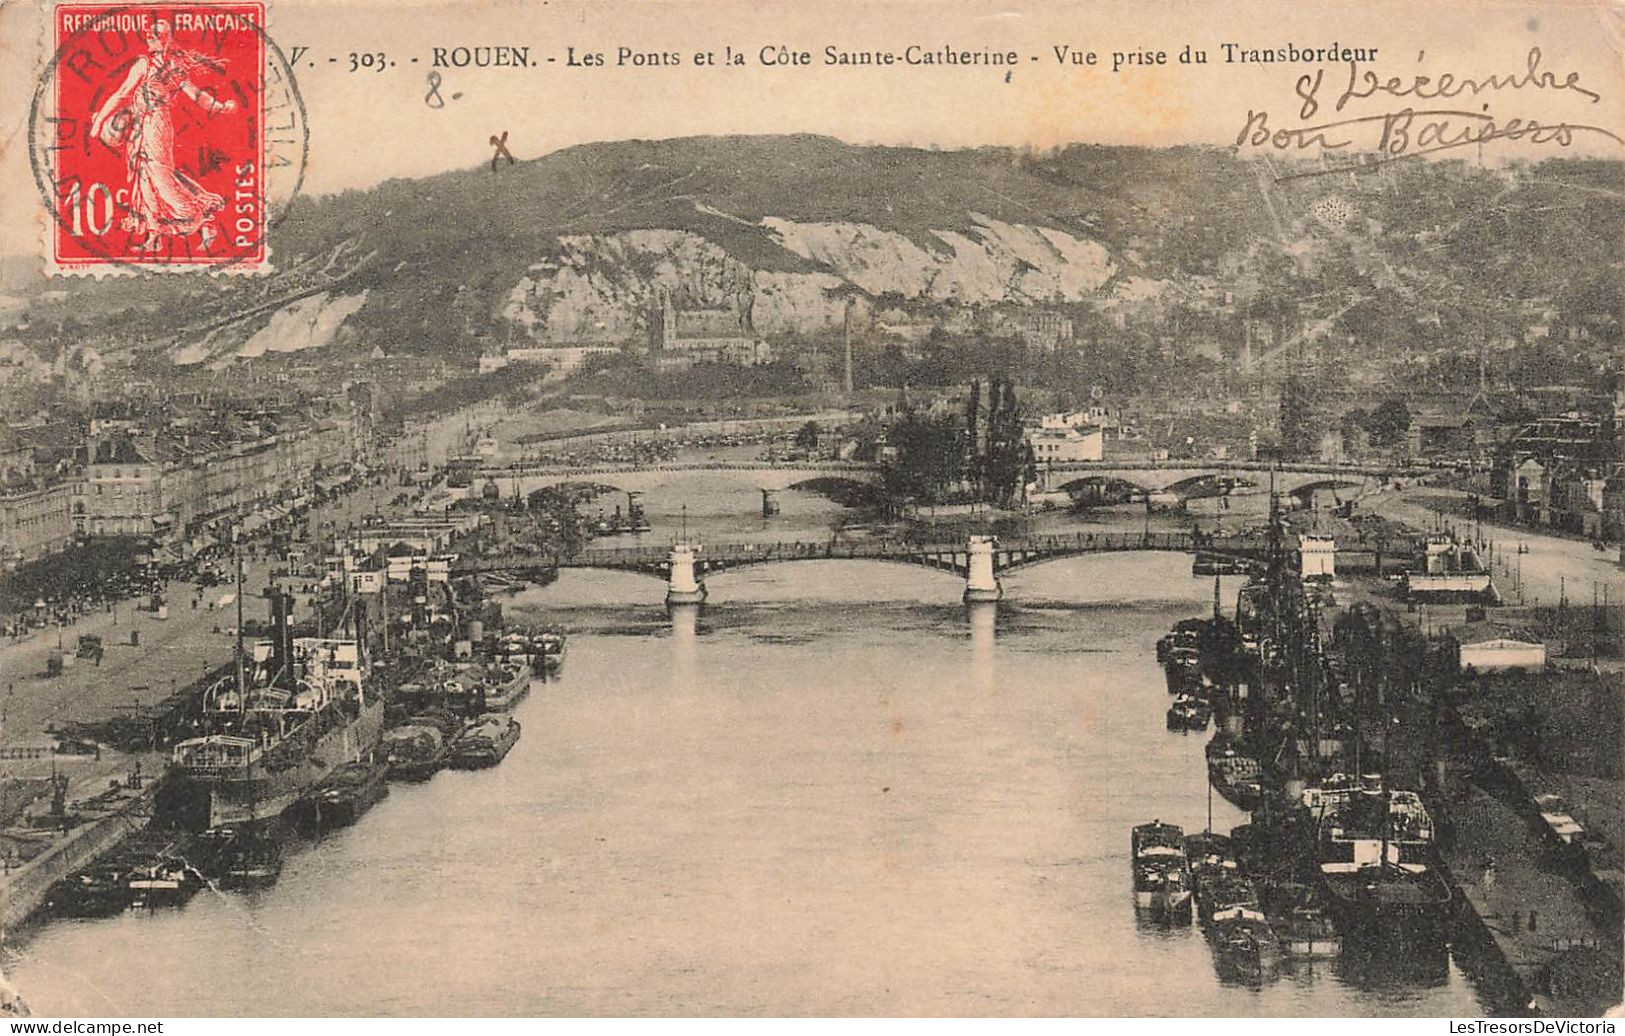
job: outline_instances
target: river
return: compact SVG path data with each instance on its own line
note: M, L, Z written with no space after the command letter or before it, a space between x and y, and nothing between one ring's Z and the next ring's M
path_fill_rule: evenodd
M1480 1015L1475 989L1455 966L1424 976L1334 963L1298 968L1253 988L1219 981L1200 930L1139 926L1130 900L1129 827L1156 817L1199 830L1205 822L1203 739L1164 730L1167 698L1153 643L1175 620L1204 611L1213 591L1181 555L1139 554L1069 559L1012 574L1004 603L966 611L953 576L874 562L814 562L739 570L713 578L708 605L666 613L659 581L627 574L566 571L554 586L521 594L507 608L572 631L565 671L517 707L525 735L501 767L401 786L354 827L291 852L279 885L256 895L204 893L177 911L46 925L7 947L6 970L39 1015L1254 1015ZM1214 825L1225 830L1242 817L1215 799Z

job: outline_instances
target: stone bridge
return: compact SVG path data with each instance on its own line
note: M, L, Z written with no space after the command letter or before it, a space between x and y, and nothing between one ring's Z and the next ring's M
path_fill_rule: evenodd
M1102 461L1041 464L1038 472L1040 489L1106 498L1161 493L1187 498L1265 491L1273 471L1278 492L1300 493L1329 488L1375 489L1403 471L1371 466L1304 464L1277 467L1263 462L1209 463L1186 461ZM524 495L543 487L571 483L603 484L621 492L643 492L710 474L729 478L756 489L785 490L807 482L824 479L871 483L879 481L883 465L866 462L808 462L718 461L710 462L565 467L528 463L480 468L474 484L494 479L507 495L515 481Z
M735 462L719 461L644 465L602 465L570 467L526 465L481 468L475 477L475 485L492 478L507 494L514 480L518 480L521 493L526 495L540 488L572 483L587 483L607 486L622 492L643 492L709 475L727 478L757 489L784 490L806 482L825 479L870 483L879 482L881 469L879 464L856 462L809 463L805 462Z
M966 601L997 600L1003 595L999 577L1006 572L1059 559L1099 553L1130 551L1175 551L1195 554L1198 574L1244 571L1268 557L1267 536L1227 536L1187 531L1179 532L1055 534L1005 542L990 536L971 536L966 543L930 543L887 538L849 542L792 540L779 542L584 549L569 559L507 554L462 557L453 564L453 574L507 573L520 574L555 568L594 568L638 573L666 580L668 603L704 600L706 576L752 565L833 560L861 560L909 564L954 574L964 579ZM1420 548L1410 539L1360 546L1360 554L1375 553L1379 568L1383 557L1407 556Z

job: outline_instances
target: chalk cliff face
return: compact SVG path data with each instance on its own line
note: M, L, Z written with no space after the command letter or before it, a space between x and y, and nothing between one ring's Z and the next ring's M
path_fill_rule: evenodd
M323 292L297 299L270 311L262 325L245 324L189 340L171 350L170 356L175 365L186 366L205 363L218 370L233 360L254 359L269 353L287 353L322 348L331 345L348 320L364 307L368 292L364 290L351 294ZM232 344L246 332L247 336L233 349Z
M932 229L922 244L906 235L858 222L801 222L769 215L755 224L775 246L800 259L805 272L783 269L784 263L751 265L699 231L668 229L629 230L613 234L561 236L554 254L534 264L505 297L500 316L538 341L627 340L645 332L648 315L664 291L694 306L731 307L748 314L757 333L810 332L841 324L847 296L891 296L926 305L1038 304L1081 301L1096 296L1118 270L1104 245L1054 228L1006 222L974 213L970 230Z
M871 295L897 293L907 297L975 304L1002 302L1033 303L1082 300L1094 294L1115 273L1115 266L1103 245L1048 227L1008 223L972 212L970 232L934 229L926 248L900 234L854 223L801 223L770 217L763 220L788 250L819 263Z
M715 243L689 230L647 229L610 234L559 237L555 255L534 264L505 297L500 316L539 341L629 340L646 333L649 314L664 291L694 306L733 307L748 314L758 333L808 329L841 321L841 301L830 293L842 283L840 278L824 273L795 274L753 269Z

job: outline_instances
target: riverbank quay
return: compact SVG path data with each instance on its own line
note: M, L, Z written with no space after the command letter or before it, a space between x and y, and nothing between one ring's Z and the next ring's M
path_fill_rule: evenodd
M1445 787L1434 796L1449 827L1440 849L1460 897L1453 930L1457 956L1501 1013L1528 1016L1595 1017L1618 1004L1621 981L1618 930L1612 937L1574 882L1569 866L1537 835L1514 804L1477 784L1471 771L1453 760L1446 768Z
M54 632L0 645L0 673L4 673L4 723L0 730L0 748L35 743L46 729L106 717L152 705L232 658L235 643L236 592L232 586L199 587L193 584L171 583L166 613L138 609L129 603L87 616L65 630L60 647ZM77 638L82 635L100 636L103 646L101 658L76 657ZM264 586L268 566L262 563L245 563L245 587ZM254 616L263 611L263 601L244 601L245 611Z
M1526 730L1522 741L1496 718L1501 715L1480 685L1478 700L1460 701L1445 709L1441 729L1447 733L1448 754L1441 762L1441 812L1446 823L1445 853L1465 906L1458 927L1473 960L1495 978L1492 987L1507 1004L1521 1005L1520 1013L1565 1016L1596 1015L1619 1003L1622 987L1620 824L1617 778L1605 779L1581 771L1617 767L1617 757L1597 759L1577 745L1567 754L1547 753L1544 767L1519 756L1530 747ZM1551 702L1573 697L1578 673L1550 673L1519 681ZM1610 725L1607 717L1586 703L1618 692L1598 673L1592 695L1577 698L1577 720L1589 715L1597 728ZM1536 729L1551 730L1553 725L1536 720Z
M1409 608L1392 597L1393 590L1362 579L1339 591L1340 605L1359 599L1392 608L1391 614L1430 644L1441 644L1443 659L1483 634L1487 617L1546 647L1551 665L1538 671L1477 673L1460 665L1433 667L1412 695L1400 736L1390 736L1389 772L1408 773L1437 824L1439 856L1456 893L1450 935L1454 956L1475 979L1497 1015L1562 1017L1597 1016L1619 1003L1625 986L1621 972L1620 907L1620 708L1616 667L1608 658L1591 664L1592 645L1580 638L1540 636L1551 625L1525 609L1449 604ZM1366 736L1367 749L1381 749L1375 737Z
M1506 603L1554 604L1567 595L1572 602L1588 600L1592 583L1621 587L1620 555L1618 550L1598 551L1585 539L1553 534L1552 530L1499 525L1462 518L1442 524L1460 535L1482 540L1499 588ZM1441 519L1432 499L1449 491L1426 488L1372 494L1360 501L1361 510L1430 530L1441 526Z
M0 932L16 928L41 906L52 886L101 857L148 824L158 783L156 779L139 775L160 773L164 760L155 754L128 756L107 753L102 765L72 781L60 774L61 795L37 799L11 819L0 832L0 857L5 861L0 873ZM126 776L108 776L122 769Z
M108 647L100 661L78 657L55 672L45 668L46 644L22 642L0 647L0 662L7 665L6 721L0 739L0 930L15 928L40 907L52 886L106 855L150 822L160 778L167 764L167 742L184 734L184 726L204 686L226 672L235 638L216 629L223 623L235 624L234 591L208 590L206 596L187 586L198 607L186 603L169 619L131 609L92 616L89 625L136 631L138 637Z

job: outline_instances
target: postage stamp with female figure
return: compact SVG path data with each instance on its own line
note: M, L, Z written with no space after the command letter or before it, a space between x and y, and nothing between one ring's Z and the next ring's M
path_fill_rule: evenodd
M93 271L114 266L141 269L216 267L258 273L268 261L266 231L276 209L267 187L276 178L287 195L289 175L270 176L271 166L303 165L267 146L280 120L297 130L304 120L290 76L264 31L265 9L259 2L198 5L61 5L54 11L55 55L36 93L30 150L39 187L50 214L49 257L60 272Z

